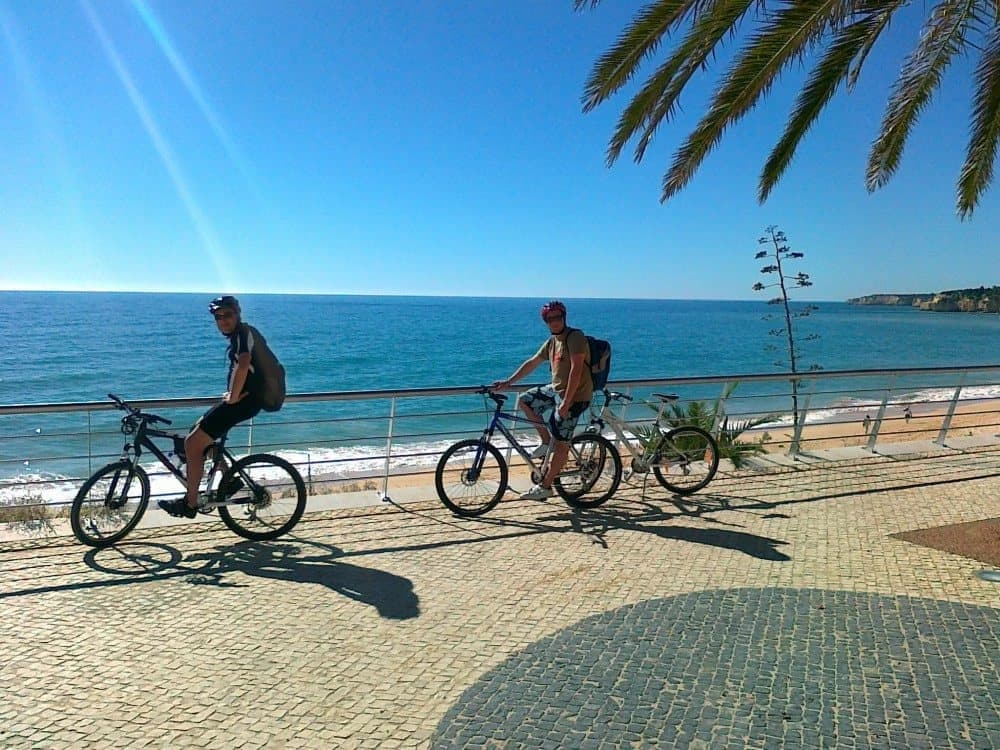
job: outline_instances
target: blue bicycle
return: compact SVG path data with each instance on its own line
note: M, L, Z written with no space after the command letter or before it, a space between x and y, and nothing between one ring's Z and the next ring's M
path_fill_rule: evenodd
M539 465L504 422L524 422L532 425L531 419L502 410L507 396L486 386L475 391L496 404L490 421L480 438L462 440L449 447L441 456L435 472L435 484L440 500L455 514L463 516L478 516L495 507L508 489L509 469L502 452L492 441L495 433L499 432L530 467L530 481L537 484L547 471L554 441ZM618 488L622 474L621 458L607 438L592 432L585 432L571 438L566 466L554 482L555 491L571 506L581 508L596 507L607 501Z

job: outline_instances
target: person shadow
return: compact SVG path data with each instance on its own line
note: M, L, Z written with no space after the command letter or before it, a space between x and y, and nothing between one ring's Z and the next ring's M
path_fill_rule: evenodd
M236 572L261 578L319 585L360 603L374 607L382 618L397 620L414 619L420 615L419 599L409 579L380 570L353 565L336 559L343 554L338 548L315 541L299 540L300 544L285 542L278 543L244 542L218 548L214 552L198 553L186 557L185 562L205 561L205 565L194 570L188 579L191 584L229 587L240 586L227 575ZM318 548L318 554L308 554L308 547Z

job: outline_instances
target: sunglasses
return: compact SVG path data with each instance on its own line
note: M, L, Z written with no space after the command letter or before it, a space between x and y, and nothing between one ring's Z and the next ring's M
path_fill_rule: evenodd
M222 312L213 314L214 320L224 320L236 317L235 316L235 312L231 311Z
M556 321L560 321L564 319L564 315L550 315L545 318L547 323L555 322Z

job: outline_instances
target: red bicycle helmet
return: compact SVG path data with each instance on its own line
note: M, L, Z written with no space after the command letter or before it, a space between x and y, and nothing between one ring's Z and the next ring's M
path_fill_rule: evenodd
M541 306L541 316L543 321L547 321L548 316L553 313L557 313L565 318L566 316L566 307L561 301L553 300Z

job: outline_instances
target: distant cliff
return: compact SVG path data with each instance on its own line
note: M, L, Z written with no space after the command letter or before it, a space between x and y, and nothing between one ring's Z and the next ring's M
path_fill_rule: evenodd
M910 306L923 310L951 312L983 312L996 313L1000 312L1000 286L994 286L918 294L877 294L848 299L848 304Z

